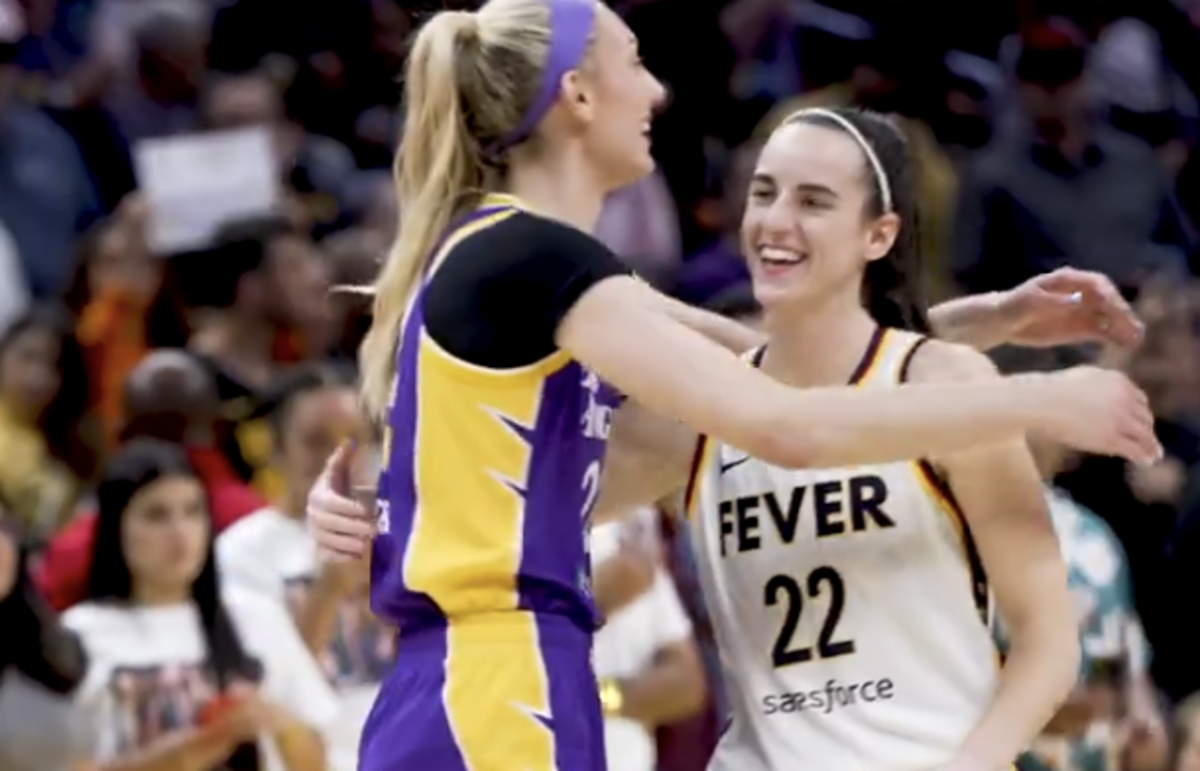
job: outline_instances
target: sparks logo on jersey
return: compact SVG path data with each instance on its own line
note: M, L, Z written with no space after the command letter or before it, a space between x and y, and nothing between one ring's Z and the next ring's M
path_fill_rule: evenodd
M376 521L377 533L382 534L388 534L390 531L390 502L385 498L379 498L376 502Z
M599 378L595 373L585 369L581 383L581 387L587 392L587 405L582 416L581 425L583 436L590 439L607 440L610 434L613 414L613 408L600 402L598 399L601 388L601 383Z

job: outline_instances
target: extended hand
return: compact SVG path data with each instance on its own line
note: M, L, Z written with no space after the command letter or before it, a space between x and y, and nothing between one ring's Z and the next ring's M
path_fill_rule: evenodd
M1072 268L1063 268L1035 277L1000 295L999 310L1009 330L1008 343L1033 347L1045 347L1092 342L1111 343L1127 348L1134 348L1140 343L1144 329L1143 325L1109 279L1101 274Z

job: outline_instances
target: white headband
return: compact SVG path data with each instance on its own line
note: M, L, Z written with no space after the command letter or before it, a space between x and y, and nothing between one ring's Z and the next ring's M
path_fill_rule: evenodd
M872 169L879 188L882 206L885 213L890 213L894 211L891 187L886 173L873 147L859 129L852 124L848 119L836 112L825 108L805 108L797 111L789 115L780 125L790 124L801 118L809 116L817 116L825 118L834 122L855 140L860 147Z

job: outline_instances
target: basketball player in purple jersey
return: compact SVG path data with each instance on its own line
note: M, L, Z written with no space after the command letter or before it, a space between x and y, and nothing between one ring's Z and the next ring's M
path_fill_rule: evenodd
M1037 427L1082 448L1146 460L1159 455L1144 398L1120 374L1091 370L976 385L930 385L884 391L794 390L772 382L696 331L727 335L731 347L740 333L655 294L589 234L606 194L652 171L648 125L664 91L640 64L636 42L620 19L596 0L493 0L477 13L447 12L433 17L416 37L406 75L407 122L396 173L404 226L377 283L374 323L361 355L365 401L384 428L384 454L371 559L373 609L400 630L399 657L364 728L361 771L601 771L605 768L600 710L589 658L596 616L590 596L585 538L616 398L608 383L657 411L783 466L854 464L946 453ZM327 477L319 486L335 516L339 504ZM314 528L321 537L321 495L314 502Z

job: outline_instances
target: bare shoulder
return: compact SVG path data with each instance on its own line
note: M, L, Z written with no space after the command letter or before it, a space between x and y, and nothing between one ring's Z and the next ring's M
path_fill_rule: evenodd
M989 357L975 349L967 346L931 338L919 345L913 354L908 366L907 377L908 382L923 383L950 382L994 379L1000 376L997 367Z

